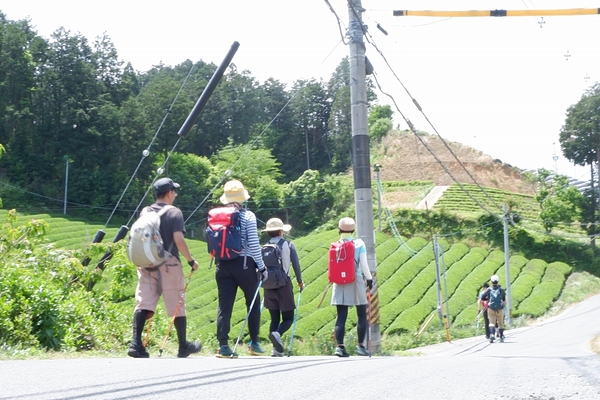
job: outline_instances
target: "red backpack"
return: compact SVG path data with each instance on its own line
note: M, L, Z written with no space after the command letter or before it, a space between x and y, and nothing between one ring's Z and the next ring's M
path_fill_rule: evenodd
M347 284L353 282L355 279L355 247L353 240L332 242L329 251L328 274L329 282L340 284Z
M241 218L239 210L232 206L224 206L211 209L208 213L208 225L205 232L207 241L208 253L219 260L230 260L238 257L242 252Z

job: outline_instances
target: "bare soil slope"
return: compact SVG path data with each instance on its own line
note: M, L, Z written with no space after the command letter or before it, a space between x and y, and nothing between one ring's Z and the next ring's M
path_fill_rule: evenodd
M452 151L460 161L460 164L439 137L434 135L422 134L423 140L450 173L445 170L431 153L412 132L405 132L391 131L380 145L374 146L373 155L378 163L382 165L380 172L380 180L385 181L400 180L404 181L423 180L431 180L437 185L451 185L454 181L450 174L460 183L475 183L469 174L482 186L497 188L517 193L534 194L535 187L533 183L527 181L523 172L517 168L493 159L480 151L459 143L446 141ZM468 172L460 165L462 163Z

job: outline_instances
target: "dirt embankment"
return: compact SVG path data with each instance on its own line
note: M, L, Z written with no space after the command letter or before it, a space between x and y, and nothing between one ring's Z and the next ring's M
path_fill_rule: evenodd
M437 136L422 134L423 139L435 155L435 158L430 152L412 132L399 132L393 131L384 139L381 144L374 152L382 166L380 174L381 181L401 180L405 181L420 180L431 180L437 185L451 185L454 181L453 177L460 183L475 183L473 179L482 186L497 188L513 192L527 194L535 194L535 185L526 179L525 174L517 168L492 159L492 157L468 146L455 142L446 142L456 157L451 153L441 139ZM436 157L441 161L444 167L437 161Z

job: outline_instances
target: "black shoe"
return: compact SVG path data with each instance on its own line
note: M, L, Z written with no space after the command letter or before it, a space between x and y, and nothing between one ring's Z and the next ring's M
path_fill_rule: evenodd
M196 353L200 351L202 347L200 341L196 341L192 342L186 342L186 346L182 348L180 346L179 351L177 355L178 358L185 358L189 356L191 354Z
M345 348L346 347L342 347L338 346L335 351L334 355L338 356L339 357L349 357L349 355Z
M271 341L275 350L279 353L283 353L284 352L284 348L282 340L280 334L276 331L274 331L269 334L269 338Z
M149 354L146 350L144 346L140 344L131 343L128 350L128 356L135 358L149 358Z

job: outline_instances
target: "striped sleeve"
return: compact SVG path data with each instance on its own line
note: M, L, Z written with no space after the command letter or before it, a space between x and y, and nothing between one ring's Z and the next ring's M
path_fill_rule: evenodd
M242 235L243 253L245 256L249 256L253 258L259 270L265 269L265 266L262 257L258 235L257 224L255 214L251 211L246 209L241 212L242 216L241 226L242 224Z

